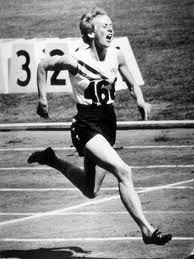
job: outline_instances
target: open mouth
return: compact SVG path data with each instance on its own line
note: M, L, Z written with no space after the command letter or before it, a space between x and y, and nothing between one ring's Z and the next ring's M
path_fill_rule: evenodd
M107 40L110 41L112 40L112 34L108 34L106 37Z

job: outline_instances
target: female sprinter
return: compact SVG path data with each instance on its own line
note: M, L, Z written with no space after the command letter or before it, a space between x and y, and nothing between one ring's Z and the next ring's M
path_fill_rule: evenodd
M72 122L71 133L72 141L80 156L84 156L84 168L83 170L68 162L57 157L52 148L47 148L46 150L34 152L29 156L28 161L30 163L38 162L40 164L45 164L59 170L81 190L83 194L89 198L93 198L97 195L107 170L117 178L120 193L120 197L127 210L139 227L141 231L143 240L145 244L149 244L164 245L172 239L172 235L168 234L164 235L152 226L144 216L139 198L134 188L131 169L121 158L113 148L115 142L116 130L116 118L113 104L115 97L115 85L118 70L125 81L132 95L136 100L142 119L147 119L147 116L150 111L150 105L144 101L143 95L140 86L137 85L128 69L124 56L120 50L112 46L112 42L114 33L111 20L104 10L96 8L91 11L83 15L80 22L80 28L83 40L87 46L77 50L73 55L67 54L60 56L49 57L42 60L39 64L37 74L37 78L39 97L39 103L37 113L43 117L48 117L48 107L46 95L46 74L47 70L68 70L73 88L73 95L76 103L77 113Z

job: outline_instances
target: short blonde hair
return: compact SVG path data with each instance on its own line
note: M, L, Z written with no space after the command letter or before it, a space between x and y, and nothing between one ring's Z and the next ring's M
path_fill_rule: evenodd
M102 15L107 15L107 14L104 10L97 7L95 8L83 15L82 16L80 20L80 25L79 25L83 41L88 44L90 45L91 41L91 40L88 36L88 34L93 32L94 27L92 22L95 17Z

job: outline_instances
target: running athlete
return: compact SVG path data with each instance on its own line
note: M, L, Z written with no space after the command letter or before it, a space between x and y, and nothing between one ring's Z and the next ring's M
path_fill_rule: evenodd
M38 162L40 164L45 164L60 171L81 190L84 195L89 198L94 198L99 191L107 170L117 178L121 200L129 213L140 228L143 240L145 244L149 244L164 245L172 239L172 234L163 234L152 226L145 217L142 208L140 200L134 188L131 169L121 158L113 148L115 142L116 132L116 118L113 104L115 97L115 86L118 70L126 83L132 95L136 100L142 119L146 120L151 106L145 102L140 86L134 81L133 77L129 71L124 57L120 49L112 47L112 43L114 32L111 20L104 10L96 8L81 17L80 28L83 40L87 46L77 50L73 55L67 54L60 56L47 57L39 63L37 73L37 79L39 98L39 102L37 112L40 116L48 118L48 107L46 95L46 74L47 70L68 70L73 88L73 94L77 108L77 115L73 118L71 130L72 141L80 156L84 156L84 169L81 169L57 156L51 147L41 151L36 151L29 156L28 161L30 163Z

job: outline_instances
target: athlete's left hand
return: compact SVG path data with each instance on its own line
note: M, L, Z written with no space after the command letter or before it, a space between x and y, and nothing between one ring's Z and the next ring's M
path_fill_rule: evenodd
M149 113L150 115L151 109L152 107L150 103L144 102L143 104L139 104L138 107L140 113L142 118L142 120L147 120L148 118Z

